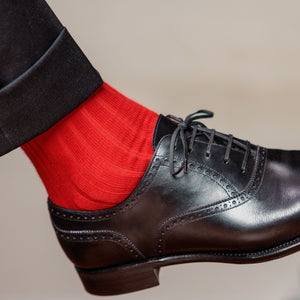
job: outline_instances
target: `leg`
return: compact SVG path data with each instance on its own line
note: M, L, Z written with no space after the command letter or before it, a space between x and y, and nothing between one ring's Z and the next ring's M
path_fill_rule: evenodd
M1 0L0 5L0 88L0 154L4 154L13 149L31 140L32 141L22 147L34 163L49 193L56 204L69 208L98 209L112 206L125 199L133 190L142 176L153 154L151 141L157 115L125 97L107 84L96 92L95 91L103 82L81 51L44 0L25 0L21 2L16 0ZM90 143L101 145L111 144L111 148L103 147L91 147ZM73 111L83 101L87 102L77 110ZM60 120L67 115L67 120ZM90 96L89 101L84 101ZM89 168L92 163L94 168ZM113 139L118 143L112 143Z
M0 155L7 153L45 131L74 109L96 90L102 83L101 77L89 62L67 31L61 24L44 0L0 0Z
M88 65L80 52L64 29L40 59L20 75L16 74L10 77L1 92L1 122L1 130L10 143L11 148L2 146L4 152L18 145L14 139L30 132L40 127L45 120L55 122L54 117L61 120L49 129L22 146L41 176L50 195L49 206L52 221L58 238L64 250L75 266L87 290L93 294L112 295L135 291L157 285L160 267L174 264L201 261L213 261L237 263L253 263L274 259L300 250L300 208L299 204L300 152L267 149L206 127L200 120L214 115L203 109L183 119L172 116L159 116L124 96L105 83L76 109L69 113L61 114L61 101L68 101L73 104L73 98L84 100L80 90L85 89L84 80L74 65L74 56L78 58L81 72ZM19 128L16 119L26 128ZM44 115L39 124L39 114ZM14 111L15 106L20 110Z
M56 40L64 28L44 0L27 0L23 1L13 0L1 0L0 4L0 88L3 88L25 72L38 61Z

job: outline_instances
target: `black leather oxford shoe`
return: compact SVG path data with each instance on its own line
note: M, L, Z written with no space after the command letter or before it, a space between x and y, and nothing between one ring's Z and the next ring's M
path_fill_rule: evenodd
M49 206L52 222L61 245L68 257L74 264L88 292L99 295L112 295L136 291L158 285L159 268L173 264L206 261L241 263L251 263L265 261L281 257L299 250L300 246L300 151L290 151L267 149L216 131L208 128L197 120L213 116L212 112L201 110L183 120L172 116L159 116L153 139L154 155L146 172L137 187L127 199L115 207L98 211L84 211L70 210L58 207L49 201Z

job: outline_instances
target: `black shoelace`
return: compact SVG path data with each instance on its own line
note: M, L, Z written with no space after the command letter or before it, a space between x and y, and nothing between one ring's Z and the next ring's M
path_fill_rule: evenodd
M227 164L229 163L230 152L232 148L233 144L246 151L245 152L243 160L241 167L241 172L245 174L247 163L251 149L250 150L251 145L249 141L245 141L245 144L235 139L231 134L227 135L218 132L213 129L209 129L202 123L196 120L208 118L212 118L214 114L210 111L206 110L198 110L198 111L189 115L184 119L168 115L168 117L178 122L177 127L173 133L171 138L170 145L169 162L170 160L169 168L170 172L173 176L179 173L183 169L185 174L187 173L188 159L188 153L192 151L195 142L196 136L200 134L204 134L208 140L208 143L206 152L206 156L210 158L211 150L215 137L221 138L227 142L226 149L224 157L224 163ZM174 162L174 158L176 147L177 142L178 138L182 144L183 158L183 162L182 166L175 170ZM187 133L188 129L192 129L192 132L190 140L189 145L187 145Z

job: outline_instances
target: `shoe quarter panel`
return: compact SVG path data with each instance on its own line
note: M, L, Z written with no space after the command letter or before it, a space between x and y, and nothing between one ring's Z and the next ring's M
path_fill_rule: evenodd
M240 230L234 230L234 226L231 227L230 220L220 225L226 218L222 216L228 211L238 211L240 206L241 207L249 203L257 203L257 192L261 184L265 167L266 153L266 149L263 148L258 150L254 165L253 170L248 183L245 189L234 194L230 197L225 197L216 201L188 212L177 215L163 222L157 235L157 254L169 253L169 248L174 252L183 251L182 246L185 248L185 251L193 251L193 249L228 249L233 247L237 247L244 237L239 236ZM252 216L255 220L255 211Z

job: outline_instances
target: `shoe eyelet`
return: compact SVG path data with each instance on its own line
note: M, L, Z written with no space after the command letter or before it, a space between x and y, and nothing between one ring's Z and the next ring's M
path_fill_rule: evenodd
M208 160L211 156L211 154L210 153L206 153L206 157Z
M224 164L228 165L229 164L229 160L224 160Z

